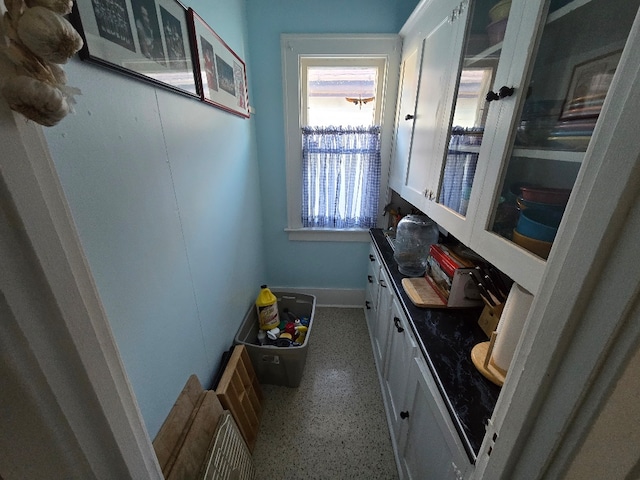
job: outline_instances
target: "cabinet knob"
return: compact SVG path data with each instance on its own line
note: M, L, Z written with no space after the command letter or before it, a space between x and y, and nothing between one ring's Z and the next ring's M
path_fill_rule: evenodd
M368 280L369 283L373 283L373 277L370 275L367 276Z
M403 419L407 419L409 416L409 412L407 411L401 411L400 413L400 417Z
M502 86L499 90L498 94L500 98L503 98L512 96L515 90L513 87Z
M369 258L371 262L375 261L375 257L371 254L369 254Z
M386 288L387 288L386 282L384 280L380 280L379 284L380 284L381 287Z
M494 91L489 91L486 96L486 101L489 102L512 96L516 89L513 87L502 86L497 93L493 92Z
M365 306L367 310L370 310L371 308L370 303L369 301L365 301Z
M398 332L401 333L405 330L404 329L400 324L400 320L398 317L394 317L394 324Z
M415 118L414 115L410 114L408 114L405 116L405 120L411 120Z

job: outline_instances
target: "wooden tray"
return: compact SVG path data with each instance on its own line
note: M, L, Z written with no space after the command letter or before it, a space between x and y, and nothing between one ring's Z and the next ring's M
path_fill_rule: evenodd
M405 291L414 305L423 308L442 308L447 306L445 303L423 276L417 278L404 278L401 283Z

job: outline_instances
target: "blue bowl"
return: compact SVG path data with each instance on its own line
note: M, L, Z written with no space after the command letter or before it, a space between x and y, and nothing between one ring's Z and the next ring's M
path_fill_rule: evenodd
M544 209L528 208L521 212L516 228L517 232L525 236L538 240L549 242L553 242L557 232L562 216L562 212Z

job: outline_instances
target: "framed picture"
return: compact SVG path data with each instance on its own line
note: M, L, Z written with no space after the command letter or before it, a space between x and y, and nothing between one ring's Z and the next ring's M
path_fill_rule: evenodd
M202 100L232 113L249 118L249 111L245 64L238 56L204 21L193 9L189 9L189 13L196 75Z
M571 120L597 117L599 114L621 56L622 51L618 50L609 54L588 61L575 66L572 74L564 104L560 116L560 120Z
M71 20L84 39L84 48L79 52L81 58L159 85L187 95L199 96L193 65L193 57L190 43L187 10L178 0L76 0Z

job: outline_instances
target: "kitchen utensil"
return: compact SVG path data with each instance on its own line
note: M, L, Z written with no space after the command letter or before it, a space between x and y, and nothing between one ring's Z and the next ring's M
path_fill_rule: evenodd
M443 301L424 277L419 277L417 278L403 278L401 283L410 300L418 307L427 307L434 308L447 306L446 302Z

